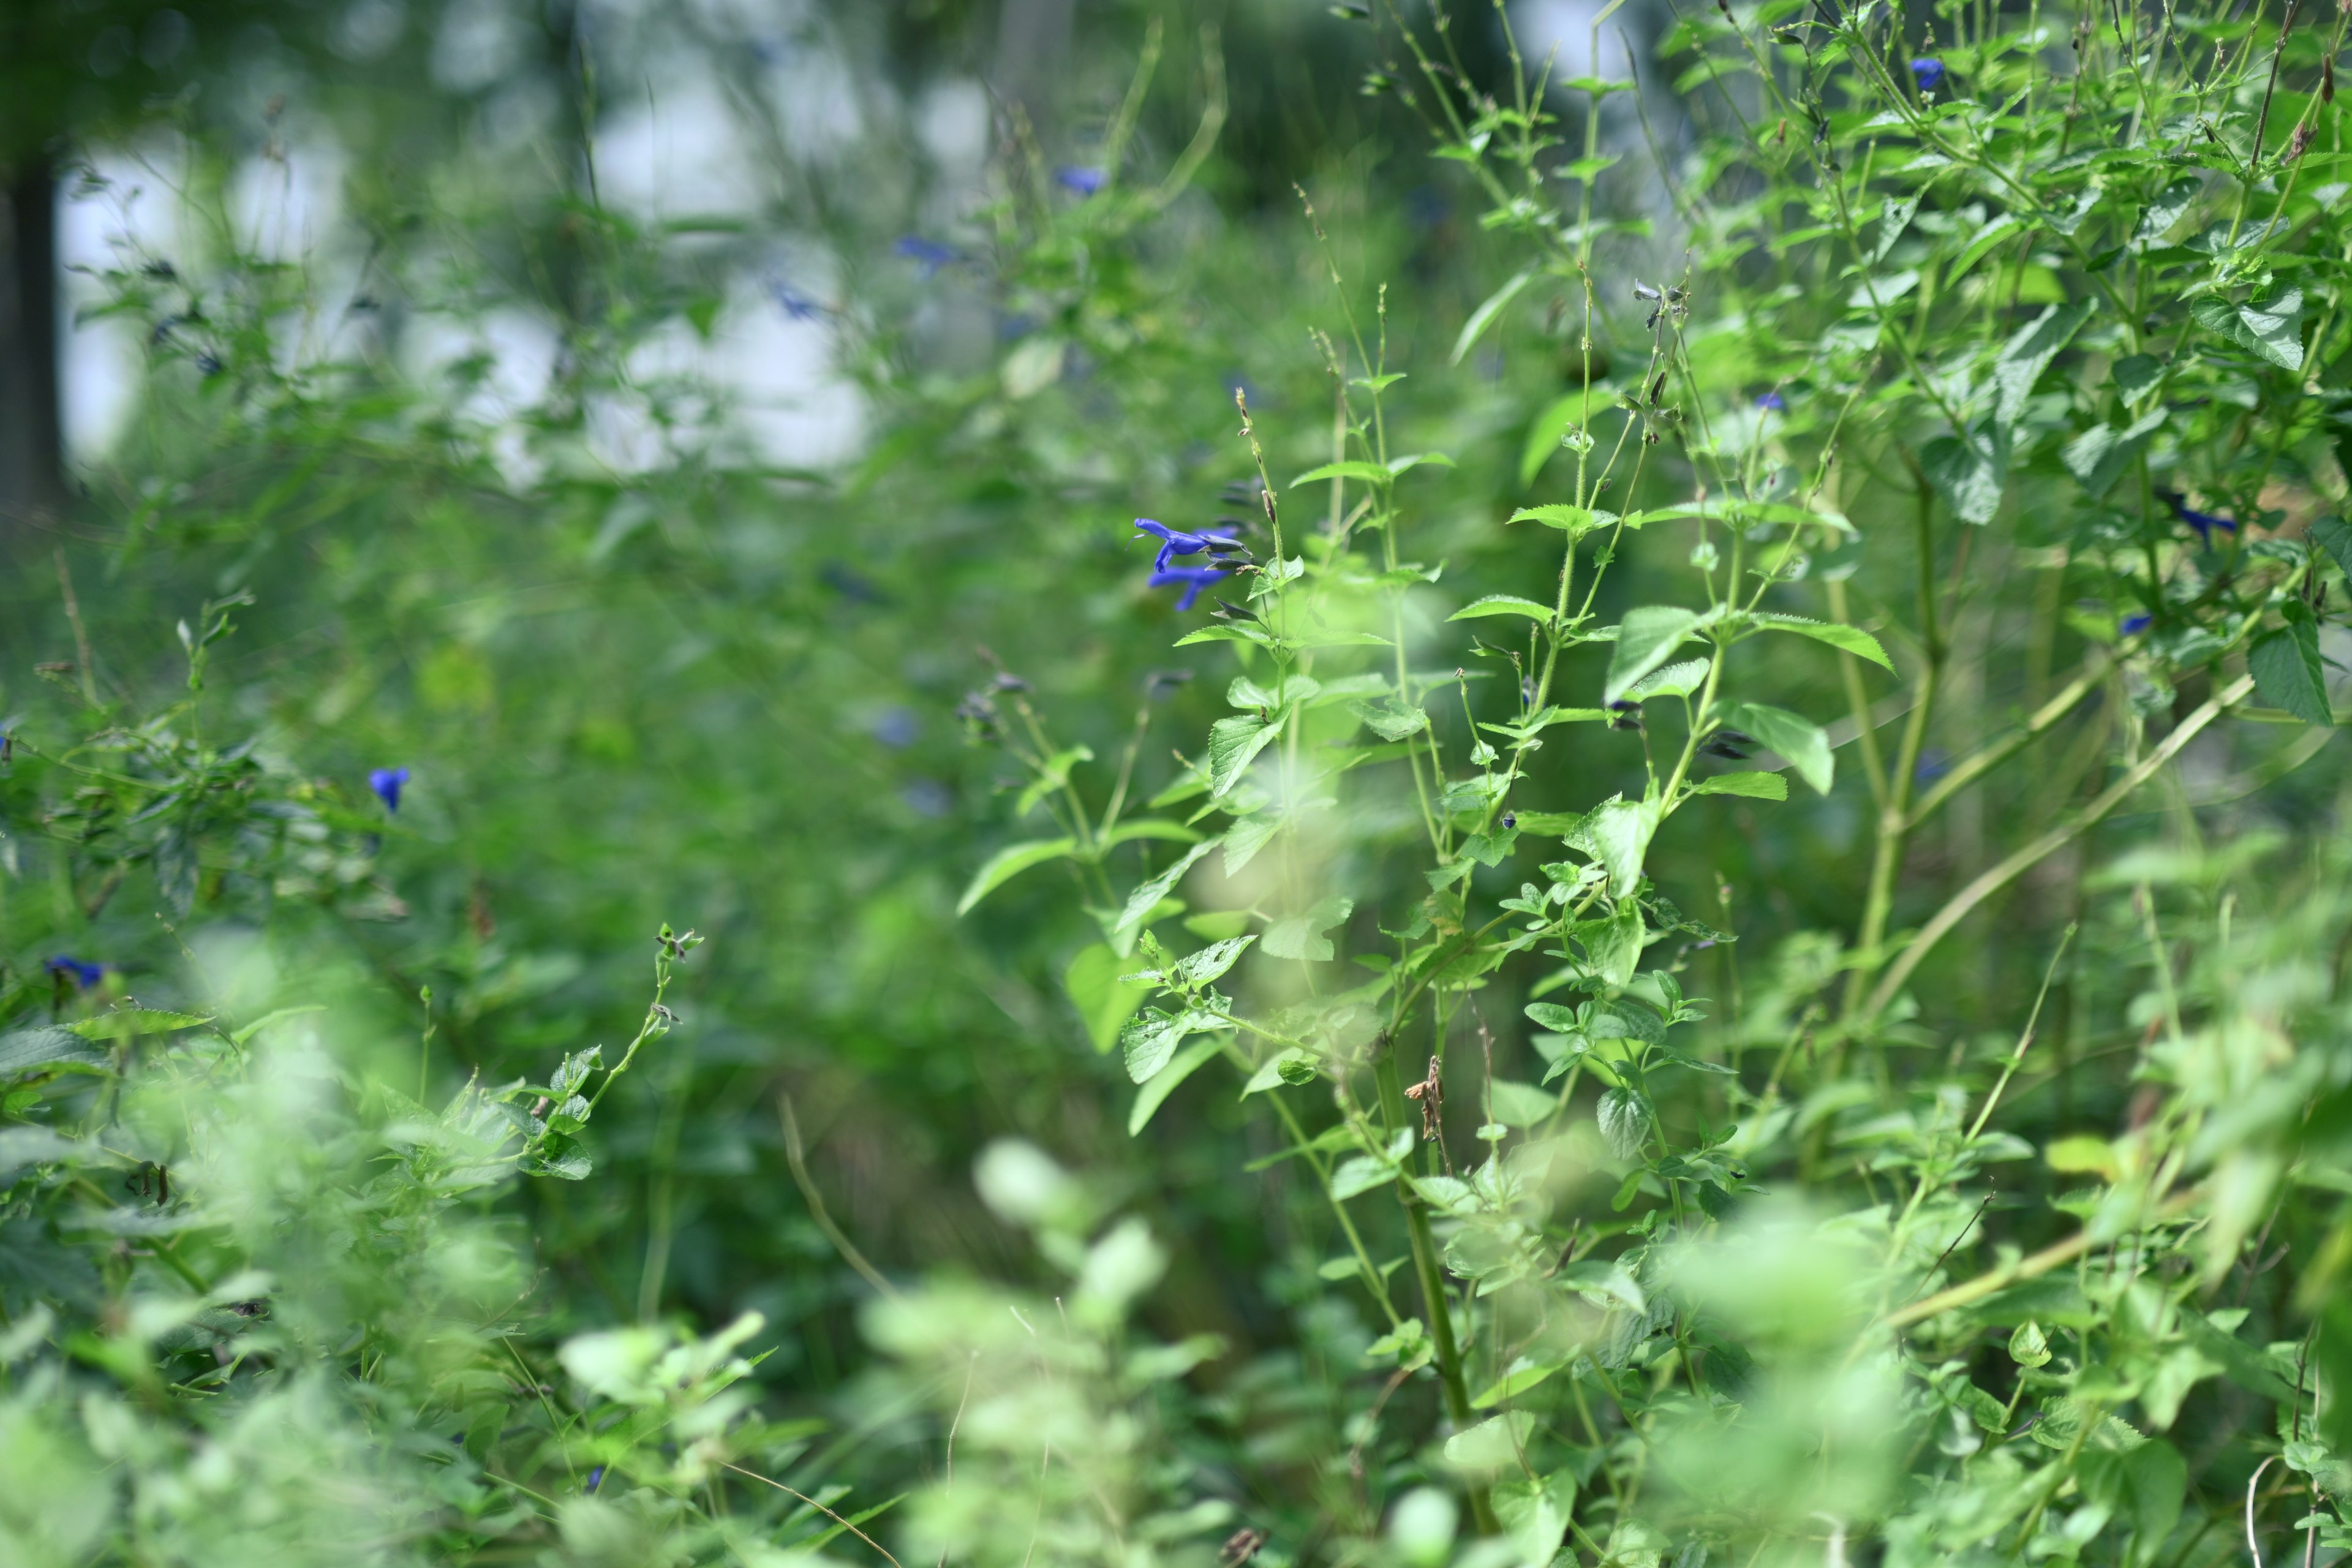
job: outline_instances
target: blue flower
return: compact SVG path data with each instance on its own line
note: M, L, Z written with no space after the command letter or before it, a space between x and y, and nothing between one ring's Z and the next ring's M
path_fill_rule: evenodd
M597 1492L605 1472L605 1468L600 1465L593 1468L587 1476L583 1490L588 1493Z
M1950 770L1949 754L1938 748L1927 748L1921 752L1915 765L1915 781L1925 784L1941 777Z
M2121 635L2129 637L2145 630L2152 624L2152 616L2145 612L2126 616L2121 621L2119 628Z
M1099 191L1108 182L1107 173L1100 168L1073 165L1057 169L1055 175L1055 182L1064 188L1081 196L1090 196Z
M1785 402L1778 391L1769 391L1759 395L1756 400L1756 405L1759 409L1772 412L1785 412Z
M958 260L958 254L950 247L918 236L907 236L898 239L893 248L898 256L920 263L925 279L934 277L940 268Z
M1944 63L1934 58L1914 58L1910 63L1910 69L1920 92L1932 92L1943 84L1947 73Z
M885 746L894 749L902 749L912 744L919 736L919 721L912 711L903 707L894 707L884 711L872 722L871 732L876 740Z
M1154 572L1166 572L1172 557L1195 554L1206 552L1222 555L1239 550L1234 530L1227 528L1212 529L1192 532L1171 529L1155 520L1138 518L1133 521L1139 533L1151 535L1163 541L1154 559Z
M87 963L67 955L57 955L47 960L46 968L53 976L69 976L74 979L79 990L88 990L100 984L103 979L105 965Z
M818 319L824 314L824 306L780 279L771 279L766 287L770 296L789 317L797 321L811 321Z
M1174 607L1180 612L1191 610L1204 588L1228 574L1223 569L1209 565L1193 567L1171 567L1155 569L1148 580L1148 586L1156 587L1181 585L1184 590Z
M2163 491L2163 498L2179 517L2200 534L2201 547L2210 549L2211 545L2211 531L2216 529L2231 533L2237 532L2238 524L2235 521L2190 509L2180 491Z
M394 768L381 768L371 771L368 776L369 787L384 804L388 813L396 814L403 790L410 779L410 771L405 767Z

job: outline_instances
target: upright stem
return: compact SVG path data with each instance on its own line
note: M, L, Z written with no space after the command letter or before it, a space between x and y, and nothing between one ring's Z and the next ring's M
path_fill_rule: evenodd
M1406 1180L1400 1180L1397 1194L1407 1221L1415 1266L1450 1418L1457 1428L1467 1428L1475 1419L1463 1372L1459 1347L1453 1332L1447 1289L1423 1200ZM1395 1047L1391 1041L1374 1059L1374 1077L1385 1120L1391 1129L1411 1126L1412 1120L1395 1063ZM1470 1501L1475 1522L1481 1534L1491 1534L1497 1529L1485 1485L1472 1488Z
M1885 940L1895 888L1907 838L1909 806L1917 767L1948 653L1937 610L1933 530L1933 489L1906 449L1903 454L1916 483L1919 611L1924 654L1916 700L1910 710L1892 773L1879 795L1880 805L1873 864L1857 943L1864 957L1848 973L1843 1012L1849 1025L1856 1021L1871 977L1880 965L1876 953ZM1836 1064L1842 1067L1846 1047L1843 1040L1836 1049Z

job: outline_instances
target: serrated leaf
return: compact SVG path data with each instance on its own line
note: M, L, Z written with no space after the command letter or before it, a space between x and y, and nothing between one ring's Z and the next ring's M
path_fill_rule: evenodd
M1838 623L1822 622L1807 617L1770 612L1756 612L1748 617L1751 623L1767 629L1789 632L1810 638L1874 663L1893 673L1895 667L1875 637L1858 628Z
M2168 410L2158 407L2126 427L2103 425L2094 427L2063 447L2061 461L2094 500L2104 495L2168 417Z
M1994 418L2002 426L2013 426L2021 416L2040 377L2095 310L2095 303L2087 300L2067 305L2053 305L2011 338L1993 365L1992 379L1996 394Z
M1622 986L1632 982L1648 937L1637 903L1628 897L1608 919L1577 928L1595 973L1609 986Z
M1189 1046L1139 1089L1129 1116L1129 1131L1131 1137L1138 1135L1169 1096L1199 1068L1219 1053L1222 1044L1213 1038Z
M1391 694L1349 703L1349 710L1385 741L1399 742L1427 727L1428 720L1425 710Z
M1281 731L1280 721L1265 721L1246 715L1216 721L1212 726L1208 748L1212 799L1224 795L1238 783L1252 761Z
M70 1032L89 1040L110 1040L205 1026L212 1021L207 1017L168 1010L136 1007L121 1007L66 1026Z
M1604 687L1604 702L1616 702L1629 688L1665 661L1684 641L1715 621L1720 611L1698 612L1674 606L1645 606L1628 611L1617 630L1618 634Z
M1638 887L1646 849L1659 820L1657 808L1645 802L1627 801L1619 796L1601 805L1584 817L1580 832L1589 853L1607 870L1612 898L1626 898Z
M1787 761L1818 793L1828 795L1833 781L1834 757L1822 729L1795 713L1763 704L1738 704L1726 710L1724 718L1726 724L1748 732Z
M1221 941L1180 961L1174 967L1173 977L1187 987L1197 989L1210 984L1228 972L1246 949L1258 939L1253 935L1242 935Z
M1134 889L1109 935L1109 943L1114 952L1123 955L1132 950L1135 936L1149 915L1199 860L1222 840L1209 839L1192 847L1182 858Z
M89 1048L79 1035L61 1027L45 1027L13 1032L0 1036L0 1077L11 1077L47 1067L67 1065L89 1067L102 1066L107 1060L105 1054Z
M2301 371L2305 356L2299 331L2304 296L2300 289L2289 289L2279 295L2239 304L2210 297L2192 301L2189 313L2200 326L2288 371Z
M1054 859L1076 855L1076 840L1067 837L1016 844L1002 849L981 868L959 901L956 911L959 918L1000 886L1021 872Z
M1610 526L1620 521L1617 513L1564 504L1545 504L1516 510L1507 521L1510 523L1531 521L1567 532L1573 540Z
M1187 1036L1218 1026L1214 1017L1190 1009L1173 1015L1153 1007L1126 1023L1119 1035L1123 1064L1131 1081L1140 1085L1148 1082L1167 1066Z
M1638 1089L1617 1086L1602 1092L1597 1107L1598 1123L1604 1140L1613 1155L1623 1161L1637 1157L1648 1134L1651 1115L1648 1100Z
M1921 467L1956 514L1965 522L1982 524L1990 522L1999 510L2009 468L2011 447L2007 427L1996 422L1958 435L1940 437L1927 443L1920 450Z
M1486 1409L1526 1392L1539 1384L1570 1363L1567 1358L1547 1359L1529 1363L1523 1359L1471 1401L1473 1409Z
M2248 652L2248 668L2254 676L2258 693L2268 702L2311 724L2333 724L2316 635L2316 625L2308 608L2298 600L2289 600L2284 607L2287 624L2257 638Z
M1496 594L1484 596L1456 611L1447 618L1454 621L1480 617L1509 615L1523 616L1546 625L1550 624L1554 616L1554 609L1531 599L1511 595Z
M1333 895L1319 900L1305 913L1273 922L1265 931L1262 950L1272 957L1327 963L1335 955L1334 944L1321 933L1344 922L1353 911L1352 900Z
M1344 1200L1375 1189L1394 1180L1397 1174L1396 1167L1388 1161L1374 1156L1359 1154L1344 1161L1334 1170L1331 1180L1331 1196L1336 1200Z
M2334 515L2317 518L2310 524L2309 534L2313 542L2319 545L2348 578L2352 578L2352 526Z
M1780 801L1788 799L1788 782L1778 773L1752 772L1729 773L1699 781L1693 788L1693 795L1717 795Z

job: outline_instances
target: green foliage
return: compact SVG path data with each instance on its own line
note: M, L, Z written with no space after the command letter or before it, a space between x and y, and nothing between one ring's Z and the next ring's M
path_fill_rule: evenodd
M310 335L331 268L247 247L118 258L94 317L135 323L153 362L137 439L93 471L78 546L12 580L0 792L0 1555L30 1563L400 1562L1541 1564L2200 1563L2350 1549L2352 1068L2340 956L2352 931L2332 734L2347 588L2343 156L2332 84L2344 16L1760 6L1679 16L1647 52L1680 95L1528 67L1503 22L1343 6L1313 38L1379 68L1300 167L1306 218L1245 205L1253 79L1154 24L1075 67L1084 130L1020 118L954 231L885 262L905 154L878 132L757 220L650 222L579 182L467 159L362 192L368 310L475 326L524 308L561 325L546 387L488 414L489 354L419 379L362 336ZM790 470L745 453L725 397L663 356L749 329L730 290L783 236L835 248L838 298L785 289L871 421L855 459ZM226 216L226 163L195 142L184 199ZM686 909L715 942L660 926L649 1002L630 934Z

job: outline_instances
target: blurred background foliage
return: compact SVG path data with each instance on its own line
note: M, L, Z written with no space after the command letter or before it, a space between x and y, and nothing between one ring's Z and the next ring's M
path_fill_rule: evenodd
M616 1407L645 1408L643 1368L667 1353L757 1388L782 1450L891 1488L929 1469L935 1405L1010 1281L1053 1292L1104 1215L1135 1215L1159 1240L1087 1266L1106 1334L1129 1309L1176 1359L1145 1369L1078 1360L1106 1408L1151 1389L1176 1440L1106 1426L1091 1487L1181 1489L1143 1471L1183 1466L1269 1518L1337 1510L1382 1379L1360 1369L1370 1319L1335 1292L1262 1119L1198 1084L1130 1140L1128 1083L1064 988L1065 965L1101 934L1057 870L1032 872L960 921L957 895L1015 823L1020 778L959 716L971 691L1032 703L1104 779L1135 736L1133 794L1159 792L1222 706L1225 651L1188 648L1128 520L1211 523L1252 478L1232 398L1244 391L1280 477L1330 458L1337 409L1317 332L1384 292L1391 443L1457 460L1421 486L1414 553L1445 570L1411 608L1433 658L1462 657L1444 616L1480 595L1550 583L1556 546L1502 520L1555 494L1564 399L1585 383L1573 310L1538 287L1459 353L1466 321L1516 267L1467 170L1377 78L1402 68L1354 8L1282 1L655 5L96 1L15 8L0 27L0 150L11 184L0 717L18 748L0 783L0 1026L66 1021L131 996L150 1009L334 1001L351 1059L404 1082L423 1030L421 1102L549 1073L565 1053L638 1027L645 936L666 920L709 939L667 996L682 1019L598 1110L588 1184L523 1180L500 1203L530 1241L463 1289L530 1295L529 1338ZM2005 1102L2037 1138L2120 1127L2137 1112L2130 1052L2152 1034L2145 931L2095 868L2155 826L2142 816L2055 858L1937 950L1879 1062L1883 1082L2008 1047L2057 952L2040 1064ZM1738 941L1685 954L1686 989L1720 998L1710 1053L1796 1041L1853 936L1871 852L1868 793L1850 773L1832 794L1678 817L1651 856L1659 887ZM1527 5L1514 14L1565 75L1641 60L1643 86L1610 101L1594 288L1612 311L1595 374L1643 351L1633 284L1682 275L1695 236L1667 198L1707 88L1650 79L1664 15L1627 8L1595 59L1589 7ZM1966 599L1920 777L2046 695L2116 621L2112 582L2066 565L2067 518L2026 508L1998 533L2009 598ZM1892 926L1909 927L2106 769L2120 703L2168 713L2174 695L2116 687L2049 742L2053 759L1955 804L1904 864ZM2201 833L2221 846L2273 831L2322 868L2344 769L2286 726L2243 726L2194 759ZM1020 1538L1010 1479L929 1494L904 1543ZM1597 730L1535 771L1580 805L1642 779L1641 737ZM1751 656L1750 686L1821 714L1844 706L1822 651L1801 645ZM1916 563L1871 541L1901 477L1885 477L1850 583L1863 609L1908 595ZM1508 91L1496 14L1465 5L1449 28L1464 91ZM971 1437L977 1474L1019 1476L1024 1425L1097 1418L1040 1403ZM1678 559L1630 551L1599 612L1661 600ZM562 1541L582 1560L654 1561L620 1525L569 1514ZM1085 1174L1076 1217L1055 1172L973 1165L1011 1137ZM1774 386L1776 344L1710 347L1726 384ZM1401 899L1420 875L1362 849L1357 884ZM859 1324L878 1289L930 1273L955 1281ZM1465 684L1482 717L1510 706L1500 663ZM20 1321L50 1286L21 1269L0 1300ZM1808 1128L1869 1097L1829 1079ZM1531 1047L1503 1030L1503 1071L1539 1078ZM634 1339L717 1331L758 1312L749 1342ZM1395 1525L1409 1560L1453 1518ZM408 769L394 811L368 780Z

